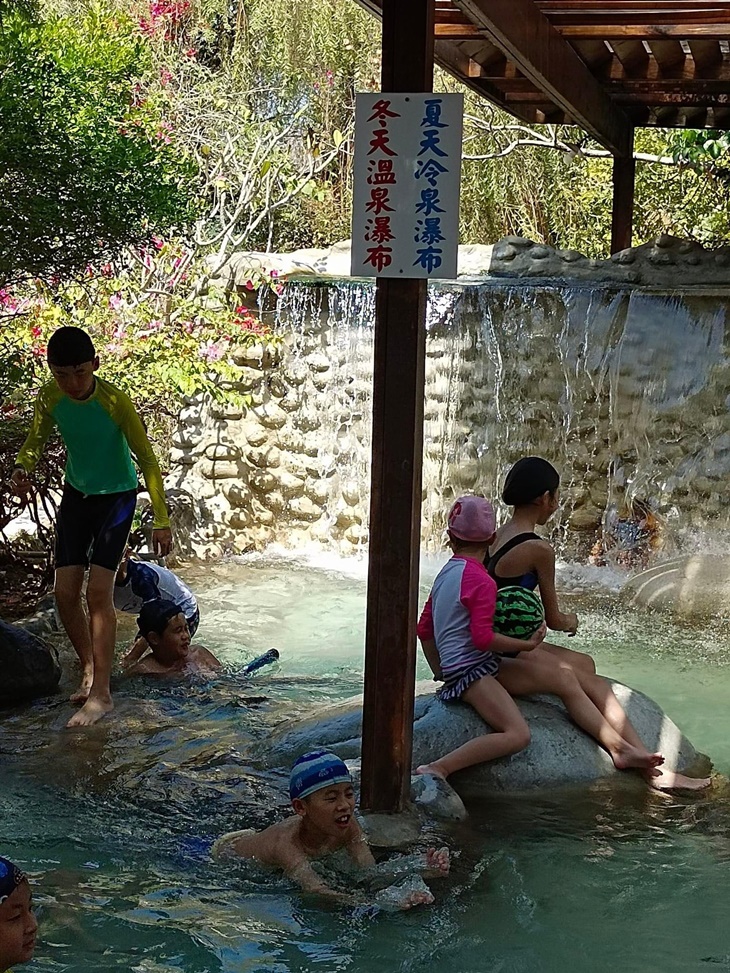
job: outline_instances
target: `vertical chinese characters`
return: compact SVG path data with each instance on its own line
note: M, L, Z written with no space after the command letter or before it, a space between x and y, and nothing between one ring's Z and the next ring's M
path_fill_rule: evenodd
M367 248L364 264L370 263L379 273L392 263L393 246L388 246L394 239L390 214L395 210L391 204L390 189L396 185L396 172L393 160L398 155L390 146L389 121L401 116L391 108L391 101L381 98L374 105L367 123L371 125L367 169L367 182L370 188L368 201L364 209L372 215L365 222L365 241L373 245Z
M421 125L421 136L414 175L415 179L421 181L420 199L416 206L416 213L421 215L416 221L414 240L420 247L416 249L416 259L412 266L420 265L429 275L442 265L443 249L439 246L444 240L441 224L441 216L444 212L439 195L439 178L450 171L441 160L448 156L441 146L441 130L448 128L448 124L441 120L442 110L442 98L435 97L426 100Z

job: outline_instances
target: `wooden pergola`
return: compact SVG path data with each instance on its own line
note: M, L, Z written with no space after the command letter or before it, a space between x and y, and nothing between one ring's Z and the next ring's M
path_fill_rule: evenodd
M382 19L382 92L431 92L435 62L476 92L527 123L565 123L579 126L614 155L612 252L631 246L634 180L633 133L640 126L730 129L730 0L416 0L356 0ZM422 470L426 281L378 278L376 291L370 534L362 746L362 807L388 813L402 809L408 800L411 763Z
M434 0L434 61L469 88L516 117L530 124L557 123L578 125L615 156L612 252L630 246L633 196L633 128L638 127L730 129L730 0L472 0ZM366 9L382 17L383 0L358 0Z

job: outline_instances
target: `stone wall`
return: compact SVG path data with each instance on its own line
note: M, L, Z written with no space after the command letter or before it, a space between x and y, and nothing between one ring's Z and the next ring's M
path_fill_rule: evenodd
M535 452L552 459L564 474L564 508L554 530L560 537L568 527L578 549L585 553L597 536L607 509L633 496L650 500L657 512L676 524L725 524L725 483L730 470L730 365L725 334L729 297L717 286L685 293L646 291L615 283L555 282L491 279L479 284L437 286L430 293L426 373L423 534L425 542L440 543L445 507L460 492L475 491L496 497L506 468L521 455ZM182 537L189 536L189 553L208 555L259 549L274 541L298 548L312 540L348 553L366 545L370 456L370 405L373 345L373 287L340 280L290 284L280 302L277 346L262 344L235 353L241 372L237 388L248 403L234 406L192 397L181 412L169 480Z

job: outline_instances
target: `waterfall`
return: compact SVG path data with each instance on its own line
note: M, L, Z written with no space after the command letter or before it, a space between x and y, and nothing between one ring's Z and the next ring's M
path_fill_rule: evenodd
M423 540L427 547L440 544L446 509L458 493L476 491L496 500L507 468L521 455L540 454L561 470L563 504L552 528L568 553L587 553L607 521L638 501L649 506L675 537L688 527L716 530L727 525L725 486L730 467L730 363L724 342L729 296L720 288L686 293L633 288L624 285L489 279L429 285L423 476ZM237 496L234 523L223 508L222 521L257 545L272 539L299 543L310 538L348 550L367 543L374 296L373 284L351 280L303 280L288 283L276 309L276 328L284 343L275 362L245 360L261 376L248 414L224 418L230 450L221 458L229 463L236 450L239 486L214 484L222 470L220 450L212 459L204 443L219 418L202 402L196 416L199 452L187 451L178 485L186 490L204 463L205 494ZM260 420L266 430L266 443L251 425ZM236 471L226 467L225 478L236 478Z

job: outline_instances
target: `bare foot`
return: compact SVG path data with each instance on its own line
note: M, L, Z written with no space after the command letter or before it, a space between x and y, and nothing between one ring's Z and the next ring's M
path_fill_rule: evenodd
M430 775L445 781L448 775L438 768L437 762L432 764L421 765L416 768L415 773L419 775Z
M663 763L664 759L662 755L658 753L650 753L627 744L625 748L620 752L615 754L611 754L612 759L616 768L620 770L631 769L637 769L646 771L650 771Z
M80 710L67 722L66 727L71 728L90 726L96 723L105 715L113 710L114 706L112 699L109 695L108 697L89 697Z
M428 890L423 891L419 890L415 890L406 894L400 903L399 907L404 911L419 905L431 905L434 901L434 895Z
M434 873L434 877L441 877L447 875L450 869L450 857L448 847L442 847L441 849L429 848L426 853L426 867L429 871Z
M663 791L672 790L693 791L697 791L705 789L711 785L711 778L691 778L677 772L666 770L663 771L645 775L647 782L651 788Z
M69 697L71 703L78 704L85 703L89 697L93 680L93 669L83 671L81 682L78 690Z

